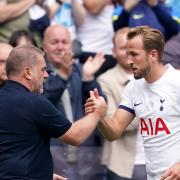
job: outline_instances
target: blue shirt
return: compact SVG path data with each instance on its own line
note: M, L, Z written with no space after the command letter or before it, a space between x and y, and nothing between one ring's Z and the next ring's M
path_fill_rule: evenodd
M50 143L50 138L52 137L56 138L62 135L71 127L71 123L57 111L53 105L46 99L40 95L31 93L28 89L21 84L14 81L7 81L5 85L1 88L0 93L0 179L15 179L22 180L26 179L31 180L52 180L53 166L51 154L49 149Z

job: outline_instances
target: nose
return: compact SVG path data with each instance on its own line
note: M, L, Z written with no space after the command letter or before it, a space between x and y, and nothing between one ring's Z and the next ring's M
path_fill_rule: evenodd
M128 55L127 57L127 61L128 65L133 64L133 59L131 55Z
M58 49L61 50L63 49L63 44L64 43L60 42L58 44Z
M46 70L44 74L44 79L46 79L50 76L49 75Z

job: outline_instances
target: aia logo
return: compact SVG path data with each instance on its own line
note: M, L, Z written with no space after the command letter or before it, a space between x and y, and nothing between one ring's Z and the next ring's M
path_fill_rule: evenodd
M170 131L167 126L163 119L159 118L157 118L155 122L151 122L153 121L149 118L146 122L142 117L140 120L141 132L141 134L145 134L153 136L154 135L158 135L160 133L162 134L163 131L165 134L171 134Z

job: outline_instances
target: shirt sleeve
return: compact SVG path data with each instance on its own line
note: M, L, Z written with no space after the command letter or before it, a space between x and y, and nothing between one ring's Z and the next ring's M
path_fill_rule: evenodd
M38 95L34 104L34 112L35 112L34 116L34 120L40 130L50 137L52 137L56 138L66 133L70 128L72 124L69 120L60 113L50 101L40 95L39 97Z
M122 97L122 99L120 103L119 108L123 109L133 114L135 114L133 102L132 97L134 86L133 88L134 80L133 80L130 82L129 83L124 90Z

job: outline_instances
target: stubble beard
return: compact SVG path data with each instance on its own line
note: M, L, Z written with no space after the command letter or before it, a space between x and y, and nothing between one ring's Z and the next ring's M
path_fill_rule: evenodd
M134 74L134 78L137 79L145 78L148 74L150 71L151 67L148 63L147 66L143 67L145 68L139 70L138 73Z

